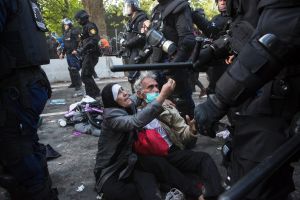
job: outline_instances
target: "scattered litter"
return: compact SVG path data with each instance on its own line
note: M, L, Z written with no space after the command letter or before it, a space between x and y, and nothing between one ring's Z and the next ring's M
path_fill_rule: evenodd
M217 146L217 150L221 150L220 151L222 150L222 146L218 147Z
M59 118L58 123L61 127L65 127L67 124L66 120L62 119L60 119Z
M216 134L216 136L220 138L227 139L230 135L230 131L228 129L224 129L226 130L221 131Z
M175 188L172 188L166 195L165 200L174 200L172 199L176 200L174 199L179 200L184 200L185 198L183 193L179 190Z
M101 129L95 127L91 124L89 123L84 122L76 124L75 125L74 127L75 131L82 133L87 134L88 134L98 137L99 137L101 133Z
M82 133L78 131L74 131L73 134L75 136L80 136Z
M64 163L58 162L58 165L62 165Z
M76 191L78 192L82 192L85 188L85 187L86 186L82 185L78 187Z
M54 99L50 100L50 105L65 105L66 103L65 99Z
M93 98L87 95L83 97L81 101L74 103L69 106L69 112L75 109L76 107L82 103L89 103L97 101Z

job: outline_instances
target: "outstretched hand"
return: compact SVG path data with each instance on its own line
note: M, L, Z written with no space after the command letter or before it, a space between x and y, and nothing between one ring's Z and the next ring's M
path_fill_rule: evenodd
M186 121L189 126L190 131L194 134L198 133L197 132L196 126L196 122L194 118L192 121L188 115L186 115Z

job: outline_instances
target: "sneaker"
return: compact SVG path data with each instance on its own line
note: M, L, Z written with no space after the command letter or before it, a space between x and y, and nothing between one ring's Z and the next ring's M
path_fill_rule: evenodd
M185 200L184 194L179 190L175 188L172 188L166 195L165 200Z
M71 84L67 87L70 88L75 88L75 85Z

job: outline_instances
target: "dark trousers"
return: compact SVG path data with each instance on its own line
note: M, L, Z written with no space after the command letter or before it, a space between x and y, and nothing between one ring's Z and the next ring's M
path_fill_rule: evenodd
M100 90L95 82L93 78L94 71L94 67L95 67L99 59L97 55L91 54L86 54L83 59L82 66L81 77L82 81L85 85L86 94L94 98L99 96L100 94Z
M82 85L80 75L79 73L81 66L80 62L76 56L71 54L67 54L67 61L69 66L68 68L70 75L72 85L76 86L75 87L75 89L79 89L81 86Z
M0 163L4 169L4 173L9 175L11 178L9 182L2 182L2 186L8 190L13 200L30 200L52 200L57 199L56 194L51 188L51 181L50 179L45 156L41 150L38 142L37 127L39 116L44 108L48 98L48 92L45 86L41 85L41 82L29 83L25 90L19 90L21 95L18 99L9 87L0 89L0 159ZM3 181L3 175L0 175L0 179ZM25 105L24 103L25 98L27 103Z
M195 198L199 197L202 193L202 189L197 181L190 179L183 174L196 174L200 179L203 184L205 189L204 196L207 197L215 197L219 195L223 190L221 183L221 177L217 168L214 162L210 156L206 153L202 152L195 152L188 150L171 150L169 154L165 157L147 156L139 156L140 164L144 170L154 174L160 182L168 184L172 187L177 188L183 192L187 195Z
M71 82L71 84L75 86L75 89L80 89L80 88L82 85L80 74L79 72L81 68L81 66L80 62L76 56L71 54L67 54L67 62L69 67L68 68L70 76Z
M102 189L105 199L110 200L159 200L161 199L159 190L157 186L155 178L152 174L138 170L134 170L131 177L125 180L118 180L118 173L116 173L109 178L103 185Z

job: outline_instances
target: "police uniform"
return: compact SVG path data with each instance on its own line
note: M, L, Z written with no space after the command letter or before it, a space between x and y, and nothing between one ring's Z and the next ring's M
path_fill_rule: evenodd
M228 27L231 18L228 16L226 12L222 12L219 14L213 17L211 21L208 21L204 16L200 10L200 12L196 10L196 11L192 12L192 15L193 21L206 37L210 38L214 40L218 39L221 36L226 34L226 32L225 32ZM207 90L207 94L209 94L214 93L215 85L217 81L227 68L229 66L225 63L225 59L214 59L210 63L206 64L208 65L207 70L206 72L208 77L209 83Z
M79 72L81 67L80 61L79 60L77 56L72 54L72 53L75 49L76 51L78 47L79 34L77 30L73 29L73 27L70 27L69 29L64 32L63 39L64 46L63 53L65 53L66 54L67 60L69 67L69 71L71 80L71 84L75 87L75 90L80 90L82 85L82 84ZM73 25L68 25L71 26Z
M0 176L0 182L1 186L8 190L12 199L51 200L57 199L57 195L51 188L51 182L44 153L40 149L40 144L38 143L37 126L40 115L51 93L51 88L47 78L40 65L49 63L49 58L46 40L44 33L47 30L42 18L39 8L35 0L0 0L0 58L1 64L0 87L0 164L3 169Z
M100 38L98 34L98 29L96 25L88 20L88 15L85 10L81 10L75 15L75 19L80 21L80 23L82 26L82 32L80 37L81 43L79 50L82 57L82 66L81 77L82 81L85 85L86 94L94 98L99 96L100 94L100 90L95 82L93 78L94 70L94 68L98 62L100 54L98 45Z
M165 38L175 43L177 47L177 51L175 55L170 56L162 51L161 48L153 47L153 53L150 59L152 63L171 62L183 62L188 60L193 50L195 43L195 39L193 33L193 27L191 15L191 10L187 1L181 0L160 0L158 5L153 9L151 18L152 28L162 32ZM157 72L158 80L159 84L162 85L164 81L164 77L168 76L175 80L177 84L173 93L170 99L176 104L177 108L182 116L188 115L193 117L194 103L192 97L192 89L189 83L189 72L185 69L181 70L171 70L167 72Z
M212 133L213 124L226 114L230 107L239 106L235 108L233 140L230 166L228 171L232 185L236 182L254 167L277 149L291 137L288 130L294 115L300 111L300 64L297 58L300 46L300 3L296 0L283 1L279 0L263 0L257 1L245 0L239 1L233 0L227 2L227 7L236 24L244 20L255 27L254 33L241 50L233 65L224 73L217 83L215 95L211 95L205 103L198 106L195 110L195 117L199 130L203 135ZM272 199L287 199L288 194L294 190L293 176L293 169L290 163L286 163L268 179L256 187L245 199L267 200Z
M145 37L144 37L140 34L138 34L140 31L142 27L144 21L148 19L146 14L142 11L138 10L132 19L129 20L128 25L127 36L126 40L123 45L124 46L125 46L128 53L129 59L129 64L134 64L135 62L134 58L135 58L139 55L139 51L142 50L145 44ZM134 83L135 81L139 76L139 71L134 71L136 72L129 72L128 79L129 83Z

